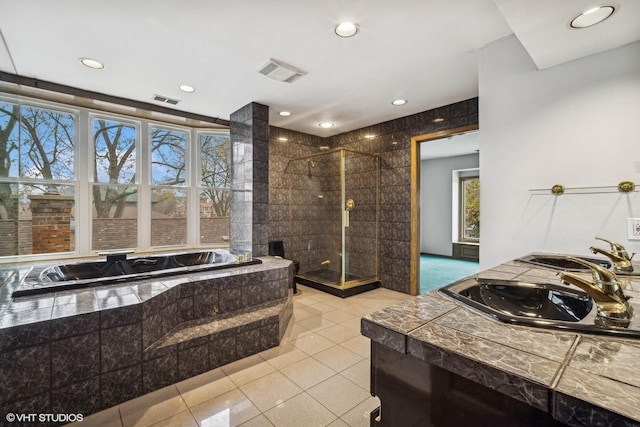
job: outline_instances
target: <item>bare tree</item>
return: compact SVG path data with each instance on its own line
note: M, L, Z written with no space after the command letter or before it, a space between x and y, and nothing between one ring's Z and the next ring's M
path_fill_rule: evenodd
M230 207L229 188L231 180L231 144L228 136L224 135L204 135L201 140L201 176L204 196L212 202L212 208L216 215L220 217L224 217L228 216Z
M120 218L123 214L127 198L136 193L138 189L125 184L135 184L135 161L133 157L136 146L135 127L117 122L113 122L102 119L96 119L94 123L94 143L96 148L94 158L94 183L105 182L111 185L104 186L93 185L93 199L97 217L102 218L110 217L111 208L115 206L113 217Z
M14 105L0 104L0 177L8 177L12 162L11 153L17 150L17 142L11 138L15 128L19 120L19 105ZM13 217L13 201L11 197L12 193L10 184L6 182L0 182L0 206L4 206L5 213L9 218Z
M71 113L29 106L21 106L17 104L0 103L0 177L10 177L14 167L14 178L25 177L50 180L72 180L74 176L74 162L73 157L75 120ZM12 205L16 202L11 199L11 183L3 182L0 186L0 202L10 216L14 210ZM57 185L49 184L45 185L29 184L27 188L40 188L46 191L52 191L58 189Z

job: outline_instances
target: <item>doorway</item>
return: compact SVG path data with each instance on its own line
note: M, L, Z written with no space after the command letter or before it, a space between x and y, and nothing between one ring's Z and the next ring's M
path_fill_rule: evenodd
M479 198L473 199L473 188L479 183L468 186L464 185L473 182L473 177L479 178L479 140L478 125L412 137L412 184L411 293L416 294L424 292L472 274L479 269L478 260L468 261L469 256L460 256L460 246L464 248L467 255L475 246L475 254L479 252ZM432 279L425 286L425 277Z

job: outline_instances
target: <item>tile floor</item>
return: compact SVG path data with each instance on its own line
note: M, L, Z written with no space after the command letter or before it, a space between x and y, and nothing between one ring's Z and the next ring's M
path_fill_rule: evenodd
M369 426L369 413L378 406L378 400L369 394L370 341L360 334L360 317L365 314L409 298L408 295L381 288L344 299L299 285L299 292L294 297L294 314L280 346L224 366L121 404L85 418L83 424L102 427L157 426L205 426L226 427L231 426L258 427Z

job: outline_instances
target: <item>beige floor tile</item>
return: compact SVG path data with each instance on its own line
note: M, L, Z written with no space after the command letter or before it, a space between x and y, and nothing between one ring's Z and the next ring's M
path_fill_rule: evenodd
M341 298L335 297L337 298L328 299L322 302L325 304L329 305L338 309L348 309L350 305L354 304L353 303L350 298Z
M318 312L309 310L307 306L296 306L293 313L292 320L296 321L300 321L310 317L313 317L319 315Z
M336 372L312 357L307 357L307 358L299 361L280 370L282 373L304 390L309 388L335 375Z
M359 404L366 400L370 395L367 391L340 375L336 375L307 390L307 393L327 408L332 411L335 415L340 416L353 409Z
M326 338L315 333L300 338L292 342L297 348L301 350L310 355L312 355L336 345L336 344Z
M355 337L360 336L359 332L338 324L333 326L317 331L319 335L321 335L330 340L338 344L342 343Z
M189 410L178 413L170 417L153 424L150 427L198 427L196 420Z
M296 396L284 402L265 412L268 419L277 427L323 427L329 424L337 418L334 414L306 393L301 393Z
M354 318L341 322L340 321L340 325L347 327L356 331L360 334L361 328L361 316L356 316L358 317L352 317Z
M280 372L275 372L252 382L239 387L261 411L265 411L285 401L302 392L303 390Z
M257 379L267 375L275 371L275 369L272 365L265 361L261 358L262 362L258 364L251 366L241 370L238 370L232 373L228 373L228 377L238 386L251 382ZM223 370L227 371L223 367Z
M351 427L370 427L370 413L375 409L380 406L380 402L378 398L369 396L367 399L345 414L341 418L345 423Z
M339 418L338 418L328 425L327 427L350 427L349 425Z
M120 406L120 411L122 418L124 427L135 426L147 426L165 419L189 409L175 386L170 386L139 397L124 403Z
M177 386L184 400L189 407L195 406L205 401L226 393L238 387L229 377L224 376L220 378L211 378L211 381L198 385L194 383L190 385L178 384Z
M338 308L340 309L335 309L331 311L324 313L323 317L325 317L330 320L336 323L341 323L345 321L360 317L355 314L346 310Z
M371 344L369 339L361 335L360 335L341 343L341 345L363 357L370 358L370 348Z
M349 307L349 311L355 315L359 317L361 317L372 312L377 310L370 307L357 303Z
M102 411L88 416L83 417L82 423L87 426L104 427L122 427L122 422L120 412L118 407L113 407ZM78 426L78 423L72 423L67 425L64 427L69 427Z
M336 323L324 317L320 316L313 316L296 322L296 324L304 327L312 331L316 332L323 329L336 325Z
M282 351L278 353L263 354L263 356L275 369L281 370L286 367L310 356L301 350L297 348L291 344L287 343L278 347L286 348L286 351ZM267 351L274 350L272 349Z
M337 372L339 372L363 360L363 357L339 345L337 345L313 355L314 358L323 364Z
M366 390L370 390L370 360L365 359L344 370L340 374L342 375L359 386Z
M225 365L220 368L227 376L234 373L264 362L264 360L259 354L255 354Z
M316 313L319 315L323 315L321 314L326 313L337 310L336 309L336 308L323 302L319 302L319 303L314 304L304 308L310 311Z
M240 425L239 427L273 427L273 424L262 414Z
M308 329L301 325L299 321L292 320L290 323L283 336L283 342L287 342L295 340L303 336L308 335L313 333L314 331Z
M240 389L235 389L231 391L204 402L190 409L195 418L201 427L234 426L239 425L259 415L260 411L246 395Z

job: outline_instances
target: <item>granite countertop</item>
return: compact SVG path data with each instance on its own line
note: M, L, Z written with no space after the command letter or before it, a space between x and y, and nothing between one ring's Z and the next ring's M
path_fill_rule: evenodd
M34 268L41 269L50 265L60 264L60 262L7 264L0 266L0 329L104 310L113 309L142 303L168 290L197 279L202 281L242 274L245 274L286 267L289 261L274 257L260 257L261 264L232 267L227 269L185 273L180 275L161 277L72 290L60 291L39 295L12 298L12 293L25 285L24 281Z
M477 312L437 291L432 291L370 314L362 318L362 333L377 343L433 364L480 383L552 414L559 421L575 424L575 419L585 419L589 425L605 425L622 421L622 425L637 425L640 420L640 339L625 339L600 335L534 328L503 323ZM555 270L536 267L518 262L509 262L477 274L482 278L530 281L559 283ZM640 300L640 278L627 279L625 293Z

